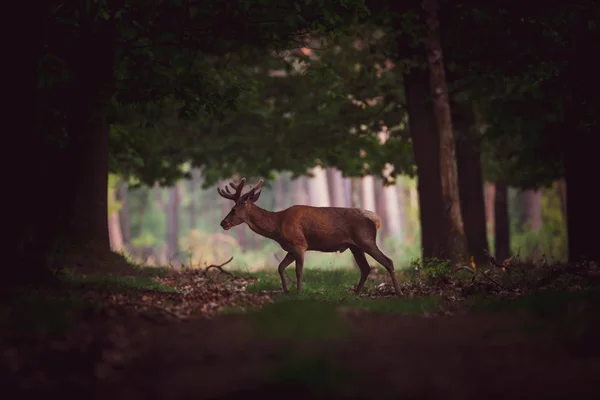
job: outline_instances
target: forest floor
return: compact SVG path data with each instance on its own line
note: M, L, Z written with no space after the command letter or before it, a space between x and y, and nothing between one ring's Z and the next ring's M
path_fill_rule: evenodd
M371 276L363 296L357 297L349 291L358 279L358 271L305 269L303 294L282 295L276 271L231 275L215 269L174 271L154 268L119 267L101 275L82 270L65 272L60 288L24 292L1 308L0 363L3 393L13 393L12 398L54 395L76 395L91 399L245 399L253 397L290 399L321 398L360 398L431 399L580 398L596 392L600 366L600 292L596 285L597 270L582 273L580 267L511 265L511 277L479 273L472 280L466 270L432 281L401 274L403 297L394 297L386 274L381 270Z

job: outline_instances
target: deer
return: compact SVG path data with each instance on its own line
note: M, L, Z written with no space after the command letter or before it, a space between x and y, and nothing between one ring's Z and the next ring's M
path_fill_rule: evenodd
M354 291L359 296L371 270L364 253L368 254L386 269L390 276L396 295L402 296L396 276L393 261L380 250L376 242L377 233L381 225L381 219L375 212L358 208L330 207L318 207L302 205L295 205L281 211L274 212L266 210L256 205L262 191L263 182L262 178L251 190L242 195L246 180L242 178L238 184L230 181L229 185L233 190L217 188L219 196L234 201L233 207L219 225L226 231L245 222L251 230L278 243L287 253L278 266L278 272L281 278L282 289L285 294L289 293L284 270L295 261L296 283L296 292L301 294L305 251L314 251L330 253L335 252L342 253L349 248L360 270L360 279Z

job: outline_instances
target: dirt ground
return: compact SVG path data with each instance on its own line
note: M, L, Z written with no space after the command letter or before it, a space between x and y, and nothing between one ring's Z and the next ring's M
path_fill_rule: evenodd
M266 328L250 315L232 315L192 318L181 318L149 308L145 310L121 304L110 304L95 308L83 308L70 315L71 327L59 333L32 333L13 329L3 333L1 366L4 392L14 394L13 398L53 395L67 396L76 395L89 399L133 400L138 399L248 399L253 397L299 399L318 398L469 399L543 398L585 398L595 393L600 366L600 353L593 337L576 343L563 340L528 317L502 313L458 313L454 315L426 317L383 314L340 308L331 318L333 329L313 332L301 325L284 327L282 335L271 335L273 324ZM290 334L289 329L307 333L307 337Z

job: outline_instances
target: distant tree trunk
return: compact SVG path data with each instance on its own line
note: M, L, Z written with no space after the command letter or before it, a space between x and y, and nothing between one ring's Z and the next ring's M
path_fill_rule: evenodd
M495 219L494 214L495 185L494 183L486 182L484 186L485 208L486 218L488 229L493 235L494 229L494 223Z
M444 204L450 228L448 237L449 241L448 245L449 257L453 259L459 258L465 254L467 249L460 206L457 176L455 168L455 147L450 105L447 90L442 50L439 37L439 23L437 15L438 0L422 0L422 6L426 13L426 23L428 34L426 42L427 58L429 69L430 92L433 98L433 106L439 132L440 150L441 184Z
M302 176L292 180L292 200L294 205L309 205L309 198L307 192L307 179Z
M351 207L356 208L361 208L361 201L362 183L361 178L357 177L351 177L350 180L350 196L351 204L350 202Z
M124 244L119 217L119 210L115 210L108 213L108 224L109 236L110 248L112 251L120 253L124 250ZM108 195L110 198L110 203L114 205L117 201L117 191L112 187L108 189Z
M376 212L375 197L375 192L374 181L373 176L368 175L361 178L362 208L371 211Z
M403 187L402 183L397 182L394 188L396 192L396 194L398 201L398 216L400 228L400 232L399 239L403 241L407 239L409 229L407 207L408 209L410 200L408 197L409 191Z
M413 143L413 148L418 175L417 184L421 230L422 258L441 257L446 257L450 255L447 251L449 226L449 219L446 213L442 193L440 158L440 140L431 103L429 99L429 75L427 71L415 68L404 75L404 85L409 117L409 130Z
M329 185L330 193L331 205L335 207L345 207L347 206L344 188L344 183L341 171L335 168L327 168L328 181Z
M454 104L454 118L456 130L456 148L459 196L469 254L473 257L478 266L487 262L486 252L488 247L483 182L483 174L482 169L479 136L476 131L474 114L469 104Z
M182 182L177 182L174 186L169 189L169 196L167 205L166 224L166 258L174 265L179 265L179 246L178 242L179 236L179 209L181 198L182 186Z
M517 196L517 201L519 205L519 222L521 227L526 231L536 231L540 229L542 224L542 212L541 207L542 191L538 189L526 189L520 191Z
M315 176L308 178L308 196L309 194L310 205L320 207L326 207L330 206L329 194L327 178L325 170L321 166L316 166L309 171Z
M382 183L380 193L383 212L382 218L384 231L387 236L398 238L401 238L402 232L400 211L398 205L398 197L396 187L395 185L385 186Z
M510 223L508 209L508 188L506 184L501 182L496 182L495 187L494 213L495 217L495 257L499 263L510 257Z
M189 224L190 229L196 229L198 223L197 219L198 207L198 189L200 186L200 182L201 176L198 170L193 169L191 178L189 181L189 189L190 201L188 206Z
M285 200L284 181L282 175L278 174L274 182L274 192L275 206L275 210L278 211L285 209Z
M564 178L557 181L557 193L560 201L560 205L561 213L563 218L566 222L566 186Z
M127 185L125 181L121 180L118 186L117 199L121 204L118 214L118 216L122 234L123 248L130 251L131 245L131 227L129 210L128 201L128 189Z

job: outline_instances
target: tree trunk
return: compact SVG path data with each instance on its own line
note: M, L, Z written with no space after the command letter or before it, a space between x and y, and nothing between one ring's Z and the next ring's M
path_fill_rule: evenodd
M350 180L350 196L351 204L350 202L351 207L356 208L361 208L361 199L362 183L361 178L357 177L351 177Z
M440 159L440 140L431 103L429 99L429 73L417 67L404 75L404 86L409 118L409 131L412 139L415 158L418 174L417 184L421 230L422 258L440 257L444 258L450 255L447 250L449 226L449 215L446 214L442 194Z
M495 187L494 213L495 215L495 258L501 263L510 256L510 223L508 209L508 186L504 183L496 182Z
M586 259L595 262L600 265L600 248L595 232L600 224L600 209L597 197L590 188L590 174L597 170L597 152L600 147L600 133L597 127L590 126L574 133L569 132L568 137L565 138L565 156L564 165L565 169L567 224L569 257L569 261L574 263ZM573 126L577 126L576 122L580 121L573 120Z
M430 92L433 98L433 106L439 132L441 180L443 199L449 224L448 249L450 258L455 259L459 258L465 254L467 249L460 207L458 184L455 168L455 147L450 106L446 82L442 50L439 38L439 23L437 15L438 0L423 0L422 6L426 13L426 24L428 32L428 36L426 41L427 57L429 72Z
M563 218L566 222L566 186L564 178L557 181L557 193L560 201L560 205L561 213Z
M541 207L542 191L538 189L526 189L520 191L517 196L519 207L519 225L526 231L536 231L540 229L542 224L542 212Z
M124 249L124 242L121 227L119 216L119 210L112 212L108 215L108 225L110 246L111 250L118 253L122 252ZM109 191L109 195L115 202L117 201L116 190L111 188Z
M168 194L169 192L168 202L166 206L166 259L173 265L179 266L179 246L178 242L179 236L179 209L181 198L182 186L182 182L177 182L173 187L169 188Z
M285 200L284 181L282 175L278 174L274 182L274 189L275 211L279 211L285 209Z
M197 221L198 209L198 190L201 185L201 174L197 169L193 169L191 174L191 178L189 182L189 189L190 201L188 207L188 212L189 224L190 230L197 228L198 220Z
M307 179L302 176L292 180L292 199L294 205L309 205L309 198L307 192Z
M401 220L397 190L395 185L387 186L382 185L380 192L382 207L384 216L383 219L384 231L387 236L394 237L400 239L402 235L402 231Z
M483 181L483 176L480 149L480 141L475 130L475 119L470 104L455 104L454 118L457 138L456 142L458 182L459 195L465 234L467 241L469 255L473 257L478 266L488 262L486 254L488 250Z
M493 235L494 229L494 223L495 219L494 214L495 185L494 183L486 182L484 186L485 190L484 194L485 200L486 220L488 229Z
M310 204L312 206L322 207L326 207L330 206L329 194L328 189L326 173L324 169L320 166L316 166L309 171L315 176L308 178L308 192Z
M345 196L344 185L343 179L341 171L335 168L327 168L328 181L329 185L329 192L331 201L331 205L335 207L346 207L347 205Z
M362 208L371 211L376 212L375 197L375 193L374 180L373 176L368 175L361 178Z
M123 244L123 248L130 251L131 243L131 229L129 209L128 202L128 188L126 183L123 179L118 184L117 199L121 204L118 214L119 223L121 228ZM110 233L110 227L109 229L109 235Z

